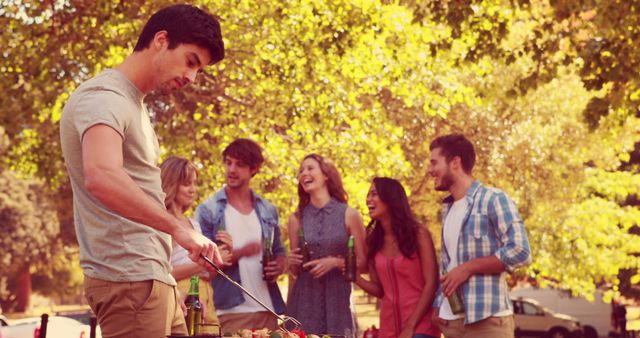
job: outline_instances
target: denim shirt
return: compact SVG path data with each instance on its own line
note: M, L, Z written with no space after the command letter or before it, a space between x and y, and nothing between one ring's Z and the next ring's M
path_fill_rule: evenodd
M196 210L196 220L200 223L203 234L214 241L218 229L226 229L225 218L225 209L228 202L226 192L224 188L198 206ZM254 208L261 226L263 240L267 238L273 238L272 247L274 256L286 256L286 251L282 242L277 209L269 202L251 190ZM217 309L229 309L244 303L245 297L242 291L221 276L216 276L211 282L214 289L214 304ZM276 283L267 283L275 313L282 314L285 310L285 304L279 289ZM241 283L239 268L237 262L223 271L237 283ZM261 275L254 277L262 279Z

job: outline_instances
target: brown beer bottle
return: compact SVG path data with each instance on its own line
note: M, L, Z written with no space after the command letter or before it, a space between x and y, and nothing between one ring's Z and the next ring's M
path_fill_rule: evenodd
M446 296L449 303L451 310L453 314L463 314L465 311L464 304L459 289L456 289L450 296ZM444 273L445 275L447 272L445 268Z
M357 265L355 250L354 245L354 236L349 236L348 243L348 250L346 258L345 267L345 278L349 281L355 281L356 277L356 273Z
M311 256L309 246L305 239L304 234L302 227L298 230L299 247L301 250L300 252L302 256L302 265L303 265L311 260Z
M451 308L453 314L463 314L465 311L463 302L458 289L454 293L447 297L447 299Z
M271 239L267 237L264 241L263 250L262 262L263 268L263 280L268 282L271 280L267 277L265 269L272 260L274 259L271 246Z

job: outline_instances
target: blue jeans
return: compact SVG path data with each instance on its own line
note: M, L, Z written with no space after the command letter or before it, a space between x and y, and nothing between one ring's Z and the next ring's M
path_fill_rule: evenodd
M414 338L437 338L439 337L435 337L431 335L424 334L418 333L419 334L415 334L411 337Z

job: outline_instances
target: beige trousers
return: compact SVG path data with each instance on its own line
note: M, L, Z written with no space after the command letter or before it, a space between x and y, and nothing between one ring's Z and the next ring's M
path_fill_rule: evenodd
M121 337L142 338L163 338L170 334L187 335L187 329L183 313L178 302L176 288L155 280L149 280L137 282L113 282L85 277L84 288L86 298L98 320L103 338L117 338Z
M515 326L513 316L505 316L503 317L491 317L472 324L464 325L464 319L461 319L446 321L447 325L438 325L445 337L446 338L514 338L514 334Z

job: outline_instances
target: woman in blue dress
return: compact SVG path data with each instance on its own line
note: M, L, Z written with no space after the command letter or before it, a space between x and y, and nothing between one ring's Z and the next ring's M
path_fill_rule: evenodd
M289 258L290 273L295 279L287 304L287 314L299 320L305 332L317 334L346 335L350 336L356 333L351 302L352 284L344 278L343 273L348 246L349 235L354 237L357 264L360 271L366 268L365 245L365 231L360 213L347 205L347 197L339 172L332 162L315 153L305 157L300 167L298 175L298 189L299 201L297 211L288 220L288 229L291 251ZM311 252L310 261L303 263L300 252L299 233L301 228Z

